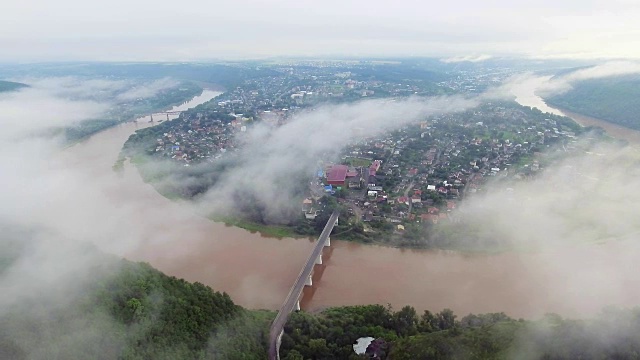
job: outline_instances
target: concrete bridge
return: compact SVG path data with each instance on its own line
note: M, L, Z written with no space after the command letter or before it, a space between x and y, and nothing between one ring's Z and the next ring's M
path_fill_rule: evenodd
M269 355L269 360L279 360L279 350L285 325L291 312L295 310L300 310L300 299L302 298L304 286L312 286L312 278L314 265L318 264L322 264L322 252L325 246L330 246L330 235L334 227L338 222L339 211L335 210L331 215L303 268L297 278L279 311L270 328Z
M153 116L155 115L157 116L162 115L166 115L166 119L168 122L169 118L169 115L180 115L180 114L185 111L162 111L160 112L151 113L150 116L150 122L153 122L154 120Z

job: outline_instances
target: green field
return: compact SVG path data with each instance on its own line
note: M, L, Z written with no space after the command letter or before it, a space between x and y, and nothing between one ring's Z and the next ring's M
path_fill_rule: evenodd
M344 164L356 167L367 167L371 165L372 161L371 159L362 158L358 157L347 157L341 162Z

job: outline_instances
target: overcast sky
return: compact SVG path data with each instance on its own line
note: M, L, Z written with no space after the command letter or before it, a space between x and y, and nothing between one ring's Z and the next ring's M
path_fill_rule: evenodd
M3 2L0 12L0 61L85 60L195 60L271 56L399 56L478 57L510 55L591 58L597 57L640 58L640 0L463 0L441 1L426 0L192 0L170 1L146 0L112 0L106 1L84 0L8 0Z

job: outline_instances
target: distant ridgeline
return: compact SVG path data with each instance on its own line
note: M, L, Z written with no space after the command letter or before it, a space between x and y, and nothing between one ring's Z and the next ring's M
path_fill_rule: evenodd
M13 91L26 87L28 87L28 85L21 83L0 80L0 92L4 92Z
M551 105L581 114L593 117L640 131L640 75L621 76L581 81L574 84L572 89L565 93L546 97L545 101Z

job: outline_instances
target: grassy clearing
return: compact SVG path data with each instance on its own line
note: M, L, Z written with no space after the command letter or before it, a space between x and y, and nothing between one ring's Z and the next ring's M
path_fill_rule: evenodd
M345 164L356 167L366 167L372 164L372 160L363 158L355 157L348 157L343 160Z
M245 229L251 232L258 232L262 235L268 237L282 238L287 237L301 237L300 235L295 233L292 228L285 226L271 225L267 225L253 222L238 218L226 217L210 216L209 219L218 222L222 222L229 226L233 226Z

